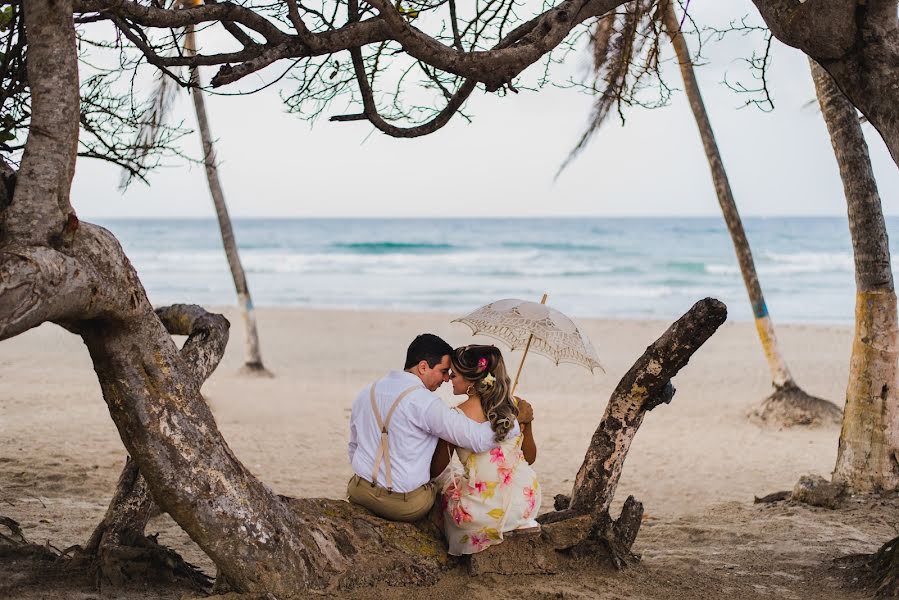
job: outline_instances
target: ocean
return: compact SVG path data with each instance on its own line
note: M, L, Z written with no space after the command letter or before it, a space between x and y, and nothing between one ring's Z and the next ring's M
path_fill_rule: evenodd
M268 306L435 311L463 314L491 301L506 298L539 299L546 291L550 304L571 316L669 320L678 317L698 299L713 295L728 304L730 319L750 320L751 313L729 236L721 218L590 218L542 219L235 219L234 228L255 306ZM854 280L850 238L846 218L746 218L745 225L769 311L775 322L852 322L854 311ZM116 234L139 273L153 304L180 302L219 306L235 303L234 291L215 219L109 219L96 221ZM890 230L899 226L899 217L886 219Z

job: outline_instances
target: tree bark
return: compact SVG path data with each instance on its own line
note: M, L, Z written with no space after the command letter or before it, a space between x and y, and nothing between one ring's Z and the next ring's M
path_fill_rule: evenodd
M97 580L115 584L122 584L139 579L146 581L181 581L198 590L208 591L211 580L184 560L175 552L159 545L156 540L145 535L145 529L155 507L145 480L141 475L135 462L129 456L107 511L86 545L77 556L76 564L81 568L83 563L95 573ZM157 309L156 313L170 334L189 336L179 354L191 367L193 375L200 385L211 375L222 358L227 344L229 323L223 316L209 313L196 305L174 305Z
M723 162L701 94L686 39L680 32L680 24L672 1L665 5L664 22L678 60L687 97L697 125L708 162L719 204L734 246L744 284L748 294L759 338L770 369L775 392L750 412L752 417L769 424L784 426L838 423L840 418L840 409L832 403L805 393L796 383L789 370L779 345L758 278L750 246L736 205Z
M644 352L620 381L608 402L602 421L594 434L582 465L575 479L569 509L577 513L607 512L617 487L624 461L634 436L647 412L662 403L669 403L675 391L670 381L726 319L727 312L724 303L708 298L697 303Z
M66 243L69 230L78 225L69 200L71 184L74 172L80 122L77 62L70 61L70 55L77 51L74 29L70 26L73 21L71 0L60 0L50 5L43 1L23 3L24 17L29 34L29 43L33 35L44 43L28 44L27 76L31 95L31 115L32 121L18 173L18 181L11 203L0 218L0 239L13 238L20 243L40 243L53 247ZM60 94L66 96L63 102L58 101Z
M883 138L895 162L899 165L899 55L899 23L896 0L753 0L772 33L783 43L800 49L829 73L838 89L862 112Z
M191 92L203 148L205 169L209 188L215 209L225 252L237 294L245 332L244 343L245 357L244 368L246 372L264 375L269 375L262 362L254 307L239 253L218 172L216 155L203 95L198 67L190 67ZM193 26L188 26L184 46L185 53L190 57L196 54L195 32Z
M810 60L813 79L822 113L831 139L844 187L854 256L857 288L855 328L842 429L833 480L856 492L896 490L899 484L899 406L897 358L899 354L899 324L887 233L879 195L862 129L855 109L824 69Z

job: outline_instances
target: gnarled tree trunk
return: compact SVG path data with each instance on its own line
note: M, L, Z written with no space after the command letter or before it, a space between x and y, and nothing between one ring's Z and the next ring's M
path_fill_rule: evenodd
M897 15L897 0L753 0L772 33L782 42L799 49L820 65L830 74L839 90L862 112L881 135L895 162L899 166L899 33L899 19Z
M770 370L775 391L758 406L751 411L750 416L763 422L779 426L839 423L840 409L831 402L809 395L801 389L792 377L778 343L774 328L758 278L750 246L734 198L695 75L689 49L683 36L673 2L666 2L664 21L678 60L687 97L698 128L710 169L720 207L734 246L739 266L749 298L757 330Z
M200 79L199 68L193 66L190 71L191 96L193 101L203 148L205 170L220 229L221 237L238 298L238 302L244 326L245 359L243 368L244 372L270 376L262 361L254 307L239 253L218 172L216 155ZM183 49L188 56L196 54L196 44L194 26L188 26Z
M155 507L145 480L141 475L135 462L129 457L117 484L116 490L104 518L96 528L87 544L76 556L76 564L94 571L98 580L116 585L138 579L146 581L179 580L199 590L208 590L211 580L172 551L159 545L156 540L145 535L145 529ZM223 356L228 340L229 323L223 316L209 313L196 305L175 305L155 310L171 335L189 336L180 352L200 385L212 374Z

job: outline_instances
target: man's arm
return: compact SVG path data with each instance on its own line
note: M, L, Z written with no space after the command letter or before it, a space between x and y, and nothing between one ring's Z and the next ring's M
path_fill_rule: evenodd
M477 423L461 413L449 408L436 396L423 411L423 421L422 425L426 431L459 447L467 448L476 453L484 452L498 446L489 423ZM518 430L517 423L514 430Z

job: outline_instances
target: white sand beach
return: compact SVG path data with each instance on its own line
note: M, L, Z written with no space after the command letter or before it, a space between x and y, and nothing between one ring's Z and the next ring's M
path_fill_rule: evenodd
M764 583L751 579L764 561L776 561L778 551L796 557L798 568L816 570L823 560L851 551L872 551L892 536L887 517L875 511L837 512L801 507L754 507L753 497L791 488L801 474L815 472L828 476L836 458L838 427L773 431L749 423L744 414L771 391L767 369L752 323L726 323L675 380L675 399L648 414L628 455L616 502L633 493L645 506L646 516L635 549L645 556L640 568L627 574L603 574L612 596L653 597L674 577L675 597L713 597L729 588L715 579L720 561L723 576L745 571L750 583L732 589L765 595L783 585L790 595L802 576L785 565L775 569L789 574L778 582L765 573ZM355 392L392 368L401 368L407 343L418 333L432 331L457 346L472 341L469 330L443 314L264 309L259 314L263 357L276 378L264 379L238 374L243 355L240 321L231 310L232 336L225 358L203 389L223 433L238 457L279 494L342 498L350 472L346 452L348 414ZM103 401L87 351L78 338L55 326L46 325L0 344L0 513L21 522L29 539L61 548L84 542L104 512L126 454ZM535 466L542 483L544 510L551 510L554 494L570 492L572 481L612 389L637 356L670 324L661 321L579 320L598 348L606 373L566 365L557 367L541 356L529 356L518 392L535 405L535 433L540 453ZM777 329L794 377L808 392L843 405L852 330L848 326L786 325ZM149 530L162 532L160 540L212 571L212 565L166 515L152 520ZM696 570L709 573L711 583L688 592ZM548 584L529 588L590 594L570 581L571 589ZM763 546L750 541L773 540L765 558ZM742 560L732 553L753 548ZM438 392L449 401L450 385ZM507 355L514 365L520 354ZM744 559L758 566L739 566Z

